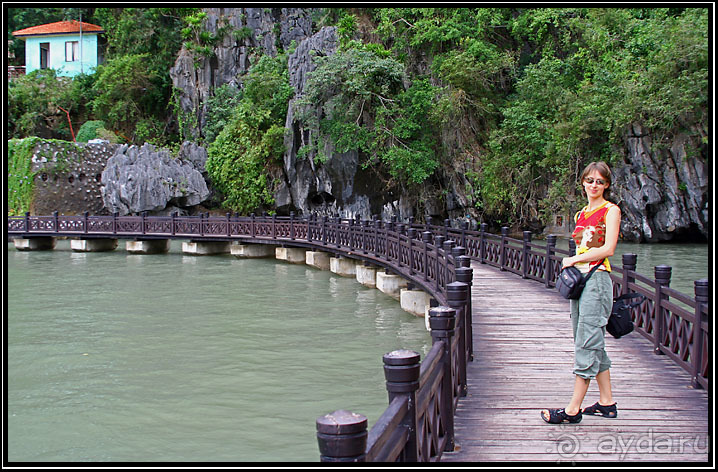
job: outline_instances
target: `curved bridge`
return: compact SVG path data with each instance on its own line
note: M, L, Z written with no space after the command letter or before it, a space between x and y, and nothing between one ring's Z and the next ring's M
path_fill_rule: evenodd
M240 217L229 214L224 217L200 217L90 216L60 216L56 213L51 216L33 216L7 217L7 235L23 238L52 238L60 236L81 239L189 239L195 241L234 241L310 248L368 262L385 268L403 277L430 294L438 305L429 311L433 345L423 362L412 351L395 351L384 356L384 366L390 402L389 407L368 432L366 417L351 412L337 411L317 419L317 435L322 461L436 461L456 455L455 420L458 406L465 403L470 384L466 368L473 377L480 364L472 362L475 341L479 338L482 355L495 349L487 345L495 338L483 336L474 338L472 325L482 328L501 326L504 313L499 310L497 321L483 325L478 317L486 315L471 306L485 303L490 297L472 297L473 268L493 266L520 284L520 279L535 281L547 288L554 287L563 256L576 250L570 245L568 251L556 249L556 236L549 236L544 244L539 245L531 241L531 232L525 232L522 240L510 238L506 227L499 236L488 233L485 224L477 231L450 228L447 221L441 226L391 222L319 218ZM691 297L670 288L671 267L656 266L654 280L636 272L636 255L623 254L623 267L613 269L614 294L637 292L646 296L648 301L631 311L637 334L689 376L692 388L707 389L709 384L709 340L711 329L708 317L708 279L695 281L695 296ZM512 296L521 302L523 290L512 282L510 290L498 303ZM473 428L466 433L470 438L481 434ZM500 285L505 291L510 283L501 281ZM531 282L530 292L541 286ZM465 424L456 424L463 431Z

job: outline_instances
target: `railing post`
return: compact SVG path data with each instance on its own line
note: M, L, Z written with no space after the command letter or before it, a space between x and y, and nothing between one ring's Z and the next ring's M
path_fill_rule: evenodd
M175 211L171 213L171 219L172 217L171 224L171 234L174 235L176 234L176 224L177 212Z
M375 215L374 218L374 255L379 255L379 236L380 220L379 220L377 215Z
M500 265L500 270L505 272L506 268L506 252L507 240L509 228L507 227L501 227L501 242Z
M369 220L366 220L362 219L360 223L362 238L363 251L364 255L369 253L368 248L368 243L367 230L369 222Z
M88 223L89 213L90 212L86 211L83 213L83 217L84 233L87 234L88 232Z
M544 272L545 276L545 284L546 288L550 288L553 281L553 267L554 267L552 258L555 252L555 248L557 240L557 235L548 235L547 238L545 264Z
M231 212L227 212L226 215L226 233L228 237L231 237Z
M54 230L57 234L59 231L59 215L58 211L54 211L53 214L53 218Z
M310 215L306 215L305 219L307 226L306 238L308 242L312 242L312 222L314 218L314 214L308 214Z
M461 246L466 247L466 232L468 229L468 221L461 221L460 227L461 229Z
M324 214L321 218L321 226L322 230L321 232L322 239L322 243L325 247L327 244L326 224L327 218Z
M414 240L417 236L417 230L413 228L409 227L407 230L407 234L409 247L409 265L410 275L414 275L415 264L413 248L414 244Z
M636 279L632 273L636 270L637 262L637 254L627 253L622 255L623 280L622 281L621 294L629 293L629 284L634 283Z
M25 232L29 234L30 228L29 220L30 214L27 210L24 215L24 220Z
M486 233L488 229L488 224L484 223L481 223L480 228L480 263L484 264L486 255Z
M367 417L344 410L339 410L318 418L316 422L317 436L321 462L365 462L368 432L367 431Z
M472 314L473 314L471 289L473 276L473 270L470 266L470 257L465 255L458 255L455 260L459 261L456 270L456 281L464 283L467 287L466 291L465 310L464 335L466 342L466 352L467 360L473 360L473 337Z
M656 284L655 308L654 329L654 354L663 354L661 350L661 346L663 342L665 327L665 313L662 307L662 301L669 298L663 294L662 288L669 286L670 282L672 269L669 265L654 266L654 272Z
M451 452L455 450L454 427L454 393L453 362L456 362L452 358L451 340L455 333L456 310L452 308L444 306L429 309L429 322L431 330L432 342L444 342L444 350L442 358L443 368L442 388L443 394L441 397L443 400L439 406L445 433L447 438L447 442L444 451Z
M199 235L202 236L204 235L204 219L205 217L203 211L199 216L200 219L199 224Z
M272 238L273 240L276 239L276 214L274 214L271 219L272 221Z
M462 397L466 396L467 392L466 373L466 343L467 341L464 335L465 331L464 326L468 319L466 312L466 302L468 286L462 282L453 282L447 285L447 300L450 307L456 309L457 317L456 329L459 334L459 347L460 355L458 361L459 371L458 388L459 388L458 395Z
M293 240L295 239L295 231L294 224L295 214L292 210L292 212L290 212L290 239Z
M569 248L569 256L573 256L576 255L576 243L574 239L573 238L569 238L568 242Z
M529 256L530 246L532 235L531 231L524 231L523 234L522 264L522 278L527 280L529 272Z
M691 357L692 367L692 380L691 384L693 388L703 388L698 379L702 375L703 353L703 330L702 330L704 306L706 313L709 300L709 283L708 279L694 280L695 303L696 301L695 316L693 327L693 348ZM707 320L710 334L710 319Z
M449 238L448 234L448 230L450 225L450 221L449 219L445 219L444 222L444 238L447 239Z
M256 235L255 220L255 213L252 213L250 216L251 220L250 225L250 233L252 238L254 238Z
M428 265L428 247L430 243L432 235L431 231L423 231L422 234L422 241L424 245L423 250L424 248L424 280L428 282L428 276L429 272Z
M417 352L406 350L397 350L386 354L383 357L386 386L389 396L389 404L397 397L407 397L408 403L408 412L402 424L407 430L408 436L407 442L399 460L403 462L419 462L419 450L417 436L417 420L416 393L419 387L420 367L420 357Z
M348 244L350 251L354 251L355 247L354 242L354 220L352 219L348 219L348 229L347 233L348 237Z

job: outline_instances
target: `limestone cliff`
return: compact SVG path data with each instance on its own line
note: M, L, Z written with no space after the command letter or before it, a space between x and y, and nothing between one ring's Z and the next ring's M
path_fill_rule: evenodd
M440 170L420 188L409 192L401 188L387 188L380 185L377 177L361 167L357 152L336 153L328 141L319 142L326 160L318 161L312 154L299 159L296 152L317 132L296 121L295 99L289 103L286 123L287 133L282 167L274 171L276 209L280 215L294 211L300 214L315 213L352 217L358 215L367 218L377 214L385 218L396 216L403 220L411 216L421 219L428 216L458 220L469 216L473 227L477 224L461 163ZM705 144L695 141L705 134L698 131L673 136L669 142L658 143L637 124L627 131L624 140L624 163L614 167L615 181L614 189L623 212L622 231L624 239L634 241L661 241L675 239L701 240L708 236L708 179ZM213 57L200 60L197 68L190 52L183 48L170 75L178 92L182 110L194 119L189 120L185 135L199 137L205 122L205 107L213 88L226 83L241 87L241 75L249 69L252 52L275 55L279 46L288 51L293 40L296 48L289 58L290 82L298 98L302 93L307 76L313 69L312 54L332 55L337 47L336 30L327 26L314 33L312 18L313 9L295 8L207 8L206 29L214 34L223 29L229 31L215 48ZM251 35L231 34L237 31L251 31Z
M709 225L708 190L708 170L704 155L701 151L702 143L694 141L703 134L700 130L693 130L692 135L680 133L673 137L668 145L653 146L654 137L645 133L641 126L635 124L625 135L625 152L624 165L615 167L615 187L618 191L622 212L622 233L625 240L654 242L681 239L696 241L700 235L707 236Z

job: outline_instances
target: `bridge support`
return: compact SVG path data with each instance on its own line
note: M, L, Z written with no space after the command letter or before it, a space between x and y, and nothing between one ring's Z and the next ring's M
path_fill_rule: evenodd
M234 243L230 245L230 251L232 255L242 258L265 258L275 256L276 246L272 245L258 244L242 244Z
M330 270L330 257L328 253L319 251L306 251L305 261L307 265L323 270Z
M356 264L356 278L358 282L365 286L372 288L376 288L377 268L369 265L363 264Z
M29 251L50 250L54 249L56 241L54 237L32 237L28 238L15 238L13 241L16 249L22 251Z
M407 288L408 284L406 280L401 277L401 276L384 272L377 272L376 277L376 288L388 295L400 301L402 287L403 288Z
M283 260L287 262L296 264L305 263L306 259L306 250L301 248L280 247L276 247L275 254L276 259Z
M170 239L153 239L151 240L136 240L134 241L130 240L126 241L126 251L133 254L156 254L169 252L170 246Z
M191 241L182 243L182 252L191 255L211 255L228 253L230 243L225 241Z
M70 243L72 251L79 252L101 252L112 251L118 247L118 239L107 239L103 238L101 239L72 239Z
M356 264L355 260L348 258L343 258L332 257L330 260L330 268L331 272L341 276L348 277L356 277Z
M402 309L417 316L426 317L430 306L431 296L427 293L421 290L400 289L400 301Z

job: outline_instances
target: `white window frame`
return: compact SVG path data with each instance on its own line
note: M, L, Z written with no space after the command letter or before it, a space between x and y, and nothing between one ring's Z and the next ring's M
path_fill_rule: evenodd
M79 41L65 41L65 62L75 62L79 61Z

